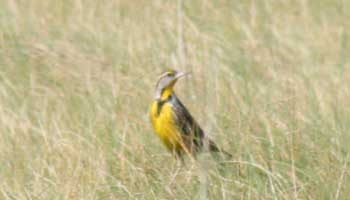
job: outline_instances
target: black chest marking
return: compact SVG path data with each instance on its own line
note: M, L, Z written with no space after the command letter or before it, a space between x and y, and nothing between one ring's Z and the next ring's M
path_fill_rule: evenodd
M165 100L161 100L157 101L157 116L159 116L159 114L160 114L165 103L169 102L170 100L171 102L172 96L173 95L170 96L166 99Z

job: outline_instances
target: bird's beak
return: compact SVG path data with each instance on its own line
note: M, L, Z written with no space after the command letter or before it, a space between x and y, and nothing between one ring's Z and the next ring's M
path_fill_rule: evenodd
M178 79L182 77L186 76L190 74L190 72L177 72L175 78L176 79Z

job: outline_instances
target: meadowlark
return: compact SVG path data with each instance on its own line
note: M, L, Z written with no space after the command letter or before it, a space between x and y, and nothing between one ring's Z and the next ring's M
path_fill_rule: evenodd
M189 74L173 70L166 70L159 78L156 85L156 90L154 100L151 106L150 113L151 120L155 132L166 147L171 152L178 158L183 159L183 155L187 154L195 157L197 153L204 149L205 144L209 152L222 152L231 158L230 154L222 150L211 140L207 138L204 132L192 116L188 110L179 99L174 92L174 86L178 79Z

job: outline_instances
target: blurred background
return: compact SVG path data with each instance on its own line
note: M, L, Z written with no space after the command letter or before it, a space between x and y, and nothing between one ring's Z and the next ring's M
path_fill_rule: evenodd
M244 1L232 0L166 0L143 1L117 0L73 0L49 1L0 0L0 199L250 199L350 199L349 143L350 139L350 66L349 59L350 1L308 0L263 1L253 0ZM191 76L179 81L176 87L177 94L212 139L235 156L228 165L219 166L213 162L207 166L205 177L197 164L188 160L186 167L180 167L154 134L149 119L148 111L153 98L155 84L160 73L169 68L192 72Z

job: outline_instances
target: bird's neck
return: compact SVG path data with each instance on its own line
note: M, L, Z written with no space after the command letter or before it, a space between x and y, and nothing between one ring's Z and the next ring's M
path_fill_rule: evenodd
M158 92L160 93L155 96L157 96L157 100L160 101L165 101L169 99L174 93L174 91L173 87L168 87L164 89Z

